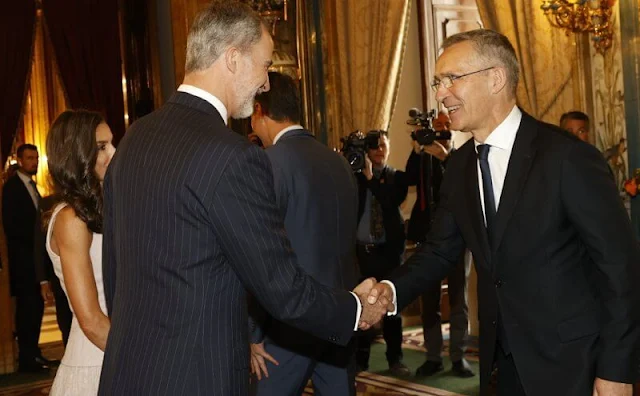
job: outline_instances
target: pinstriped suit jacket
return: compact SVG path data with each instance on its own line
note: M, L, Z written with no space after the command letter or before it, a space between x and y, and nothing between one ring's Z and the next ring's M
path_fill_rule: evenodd
M243 395L248 393L248 350L246 288L276 318L329 341L344 345L351 339L357 303L348 292L326 289L301 272L284 231L282 219L276 206L269 160L261 150L227 128L216 109L205 101L189 94L178 92L160 109L135 123L121 142L105 178L104 281L108 309L112 322L101 377L99 395Z

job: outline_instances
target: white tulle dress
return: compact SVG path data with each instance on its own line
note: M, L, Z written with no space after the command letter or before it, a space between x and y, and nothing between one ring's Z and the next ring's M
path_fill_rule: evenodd
M87 338L80 327L74 313L69 337L63 358L56 374L50 394L56 396L88 396L97 394L104 353ZM106 315L106 305L102 277L102 234L94 233L90 251L90 256L97 288L100 308ZM46 249L52 262L55 273L59 279L63 289L68 298L67 290L62 270L60 257L51 250L50 241L53 227L58 213L67 205L62 203L55 208L48 227L46 239Z

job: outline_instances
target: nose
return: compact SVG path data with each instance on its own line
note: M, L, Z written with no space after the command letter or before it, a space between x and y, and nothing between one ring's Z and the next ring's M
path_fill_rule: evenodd
M116 148L113 146L111 146L111 147L108 154L108 158L107 165L109 164L113 157L116 151Z
M446 98L449 92L449 90L440 82L438 85L438 89L436 90L435 97L436 101L441 102Z

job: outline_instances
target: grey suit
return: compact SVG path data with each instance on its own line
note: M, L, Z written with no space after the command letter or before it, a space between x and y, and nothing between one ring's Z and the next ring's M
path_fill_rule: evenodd
M103 263L105 294L112 323L101 375L99 395L244 395L248 393L249 371L246 289L257 297L271 315L328 341L346 345L352 336L357 302L347 291L331 291L301 272L285 234L281 216L275 204L271 167L264 152L227 128L216 109L205 100L179 91L160 109L134 123L119 145L105 178Z
M265 150L273 167L277 203L285 218L285 228L300 264L305 271L320 283L334 288L351 290L355 285L359 276L355 261L355 243L357 220L358 191L354 175L344 158L319 142L307 130L300 129L287 132L271 147ZM316 395L355 395L353 348L336 346L302 332L275 320L266 320L256 326L252 334L252 342L263 342L262 330L266 331L265 348L279 363L278 367L267 361L269 376L258 382L258 396L301 394L308 379L312 377Z

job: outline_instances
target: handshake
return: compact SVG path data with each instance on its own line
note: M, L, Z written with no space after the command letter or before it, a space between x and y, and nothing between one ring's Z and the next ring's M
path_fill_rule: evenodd
M393 291L390 285L385 283L377 283L376 278L367 278L352 291L359 297L362 309L358 325L359 330L367 330L378 322L389 312L393 312L396 308L393 299Z

